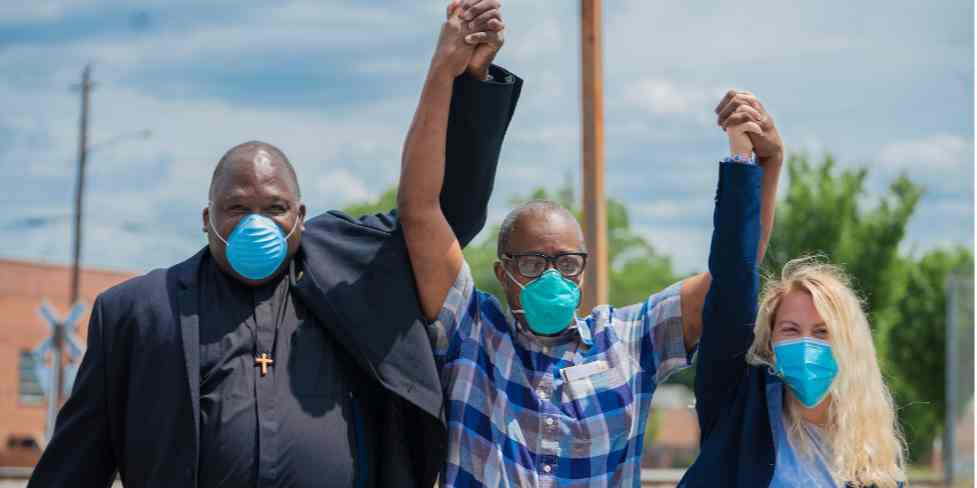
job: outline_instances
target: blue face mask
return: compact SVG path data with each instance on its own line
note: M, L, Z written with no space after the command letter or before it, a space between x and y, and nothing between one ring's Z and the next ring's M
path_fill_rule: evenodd
M528 326L532 332L542 335L553 335L561 332L569 327L580 300L580 290L576 283L564 277L556 269L549 269L537 278L525 285L514 279L506 268L506 275L521 288L520 299L523 309L513 309L512 313L522 313L525 317Z
M804 337L800 339L782 341L774 344L773 349L776 362L776 373L781 376L794 393L798 400L807 408L813 408L822 402L827 396L830 387L837 374L838 368L832 353L831 344L818 339Z
M214 233L225 245L227 259L232 269L242 276L251 280L261 280L269 277L281 266L288 253L288 239L298 226L299 222L299 216L289 233L285 235L281 229L272 219L256 213L249 214L240 220L226 240L220 234L214 225L211 210L210 217L210 225Z

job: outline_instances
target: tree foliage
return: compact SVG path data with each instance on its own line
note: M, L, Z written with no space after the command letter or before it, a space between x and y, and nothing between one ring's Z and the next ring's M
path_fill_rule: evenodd
M882 198L872 206L868 205L865 187L867 169L838 169L834 159L829 156L815 166L804 155L794 155L787 162L788 186L783 200L778 204L776 224L764 265L768 273L776 274L789 259L810 254L822 255L846 270L863 299L873 327L877 349L886 379L894 395L901 424L906 435L912 460L921 460L929 453L933 440L941 432L945 411L945 283L952 269L973 269L972 252L964 249L931 251L918 260L900 254L899 249L909 221L924 191L905 176L895 178Z
M397 203L397 187L391 187L378 198L372 201L360 202L353 203L343 208L342 211L353 217L388 212L396 207Z
M958 248L950 250L939 249L928 252L921 259L908 265L903 296L894 304L893 320L884 330L886 348L885 361L890 377L889 384L899 408L899 414L912 458L918 459L930 450L934 437L943 430L946 408L946 382L944 377L946 361L947 289L951 272L973 284L973 256L969 250ZM970 307L960 307L959 317L969 321L970 328L963 328L957 336L970 344L968 350L973 351L973 298L971 285L966 295L958 293L962 303ZM969 371L971 385L973 380L973 354L965 354L959 367L965 375ZM961 402L969 402L968 398L960 398Z
M805 255L822 254L832 263L843 266L866 301L866 307L874 318L888 309L900 291L899 245L905 234L907 224L923 191L903 175L891 183L888 193L872 209L864 210L866 168L837 170L835 160L828 155L821 164L812 166L805 155L793 155L787 160L788 186L784 199L778 203L776 222L765 259L765 271L776 274L788 260Z

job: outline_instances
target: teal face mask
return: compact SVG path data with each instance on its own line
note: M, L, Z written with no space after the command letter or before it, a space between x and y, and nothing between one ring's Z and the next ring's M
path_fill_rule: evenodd
M520 299L523 309L513 309L512 313L522 313L525 317L528 326L532 332L542 335L553 335L561 332L569 327L580 300L580 290L576 283L564 277L556 269L549 269L528 284L523 285L513 277L506 268L506 275L521 288Z
M830 387L837 374L838 368L833 356L831 345L823 340L805 337L800 339L782 341L774 344L773 349L776 362L776 373L781 376L801 403L808 408L813 408L822 402L827 396Z

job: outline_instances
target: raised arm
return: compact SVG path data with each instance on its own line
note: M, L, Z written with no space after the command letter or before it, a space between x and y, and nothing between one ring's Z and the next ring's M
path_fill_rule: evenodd
M740 127L740 148L734 148L731 141L731 154L748 155L751 150L755 153L758 163L764 169L761 187L761 237L757 252L757 262L762 263L774 223L778 183L784 156L783 142L772 117L752 92L738 90L729 90L716 108L718 123L724 130L733 127ZM687 350L691 350L699 340L702 330L702 307L711 283L710 273L702 273L683 282L682 297L683 331ZM753 124L746 133L742 130L747 123ZM752 148L744 151L746 143Z
M761 216L762 233L758 251L757 263L762 263L773 227L778 183L784 157L784 144L772 117L754 94L747 91L737 90L729 90L716 109L720 126L727 131L733 127L740 127L740 132L749 137L749 141L758 163L764 170L761 188L762 199Z
M474 47L466 42L466 36L470 34L453 3L440 35L415 114L404 145L401 174L398 192L398 208L423 312L427 319L435 319L451 286L461 270L464 261L460 243L442 208L442 195L439 199L445 180L445 155L448 136L449 113L456 77L464 72L474 52ZM457 195L458 204L464 204L465 195Z
M739 385L745 378L745 354L752 342L759 284L757 268L761 226L760 198L763 170L757 165L727 162L721 164L714 216L714 228L709 259L709 270L712 279L703 307L703 331L699 344L695 384L696 406L703 435L707 435ZM744 131L759 129L754 123L749 122L728 129L733 154L749 153L752 145Z

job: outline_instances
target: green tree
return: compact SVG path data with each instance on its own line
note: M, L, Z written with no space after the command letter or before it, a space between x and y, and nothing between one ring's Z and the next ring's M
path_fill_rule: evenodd
M865 197L866 168L837 170L834 158L828 155L820 165L812 166L805 155L793 155L787 160L788 186L785 197L778 205L775 227L765 259L764 267L767 272L777 273L788 260L805 255L816 254L825 255L832 263L844 266L865 299L875 325L879 325L900 291L901 281L898 247L905 234L907 224L923 191L904 176L899 176L890 184L888 192L873 209L865 210L860 203Z
M894 305L893 322L884 331L887 347L886 368L890 375L889 383L896 401L911 457L917 461L930 451L933 439L943 430L946 409L945 394L945 381L947 285L950 274L955 273L972 282L974 262L972 253L968 249L959 248L951 250L936 250L928 252L919 260L908 264L904 294ZM963 332L963 340L973 339L971 329ZM973 368L973 362L960 365L964 370Z
M397 203L397 187L391 187L375 200L371 201L353 203L343 208L342 211L353 217L388 212L396 207Z
M945 409L944 398L945 283L950 270L973 267L973 255L967 250L934 250L917 261L901 256L898 250L908 223L922 194L922 189L904 176L897 177L889 186L888 192L871 208L865 209L865 190L866 168L838 170L833 158L829 156L815 166L803 155L793 155L787 162L788 188L777 210L777 220L764 265L766 272L776 274L787 260L804 255L818 254L845 268L865 303L875 333L877 349L886 379L893 392L901 424L906 435L912 460L920 460L929 452L933 440L942 428Z

